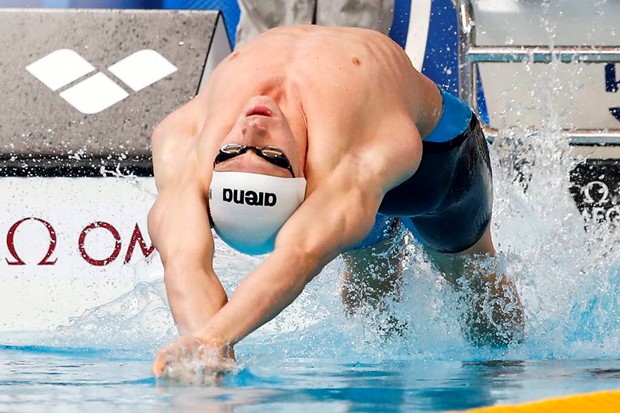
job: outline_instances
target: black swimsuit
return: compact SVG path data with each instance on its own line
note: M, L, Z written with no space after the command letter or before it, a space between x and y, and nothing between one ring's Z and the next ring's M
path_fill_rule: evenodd
M373 228L365 240L355 248L361 248L372 245L390 235L396 216L413 234L419 241L432 250L448 253L460 252L470 247L480 239L490 221L492 212L492 174L487 144L477 119L468 106L448 93L442 91L443 101L443 111L437 126L423 142L423 155L420 165L414 176L387 192L380 206L378 215Z

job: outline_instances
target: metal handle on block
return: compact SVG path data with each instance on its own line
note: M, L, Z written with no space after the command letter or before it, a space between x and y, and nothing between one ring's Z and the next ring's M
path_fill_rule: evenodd
M511 63L518 62L549 63L555 61L567 63L577 62L594 63L620 63L620 46L602 46L598 47L582 46L565 46L549 47L541 45L533 46L479 46L476 42L476 27L474 9L471 0L455 0L458 22L457 26L459 45L458 51L459 61L459 97L470 104L474 111L479 114L479 110L476 97L478 93L477 84L476 66L481 63ZM620 129L566 129L562 131L568 137L572 145L620 145ZM486 124L484 130L490 138L497 136L498 130Z

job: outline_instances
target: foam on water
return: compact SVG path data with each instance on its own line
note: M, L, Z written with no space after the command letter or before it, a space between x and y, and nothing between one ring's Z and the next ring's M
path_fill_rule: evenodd
M571 158L567 138L558 132L561 119L570 118L570 113L545 113L546 102L563 88L580 88L579 84L561 84L553 74L561 63L553 62L544 77L530 72L538 86L537 105L545 116L537 133L517 128L503 130L491 148L495 187L493 234L502 265L515 281L524 306L526 321L526 342L504 349L474 348L464 339L460 324L464 295L455 291L431 264L418 244L408 235L404 280L400 294L388 303L389 312L367 309L351 317L347 316L340 298L343 264L340 258L328 265L295 302L274 320L257 331L237 346L238 359L243 363L278 364L284 358L332 358L343 362L425 359L451 360L567 358L571 359L620 358L620 299L618 295L620 272L619 239L610 223L585 222L569 193L569 172L580 159ZM162 281L139 284L131 291L110 303L90 310L57 331L51 342L55 345L137 350L149 355L176 336ZM217 240L215 268L229 294L250 270L260 263L260 259L237 254ZM388 337L381 333L390 322L391 314L407 325L403 333ZM519 110L518 105L507 101L506 110ZM576 75L581 69L575 64Z

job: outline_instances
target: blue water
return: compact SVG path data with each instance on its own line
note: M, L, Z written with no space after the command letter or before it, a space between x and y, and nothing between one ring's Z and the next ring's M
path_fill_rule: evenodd
M285 412L324 411L329 412L426 411L433 412L526 401L549 397L596 390L620 388L620 360L456 361L411 360L387 361L375 363L344 363L333 359L283 358L275 365L262 363L259 356L238 371L225 377L218 386L190 387L157 383L150 373L150 356L92 349L76 349L35 346L1 346L0 351L0 411L96 412L100 411L249 412Z

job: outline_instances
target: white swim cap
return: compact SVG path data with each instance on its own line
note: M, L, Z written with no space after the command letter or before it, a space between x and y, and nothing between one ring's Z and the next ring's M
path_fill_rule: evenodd
M240 252L252 255L266 254L273 251L275 241L278 231L304 200L306 185L306 180L302 178L286 178L246 172L218 172L214 170L209 193L209 208L215 231L223 241Z

